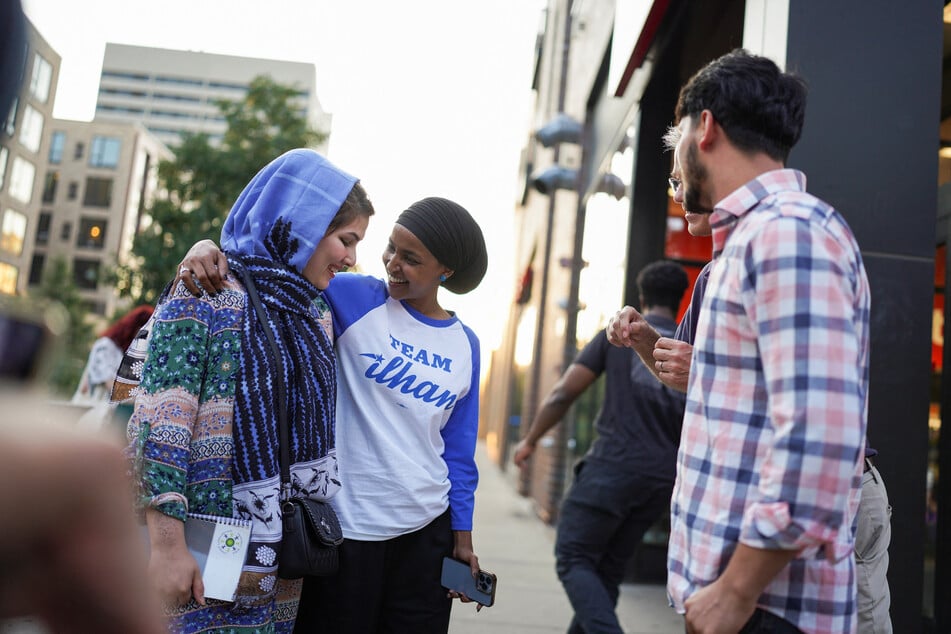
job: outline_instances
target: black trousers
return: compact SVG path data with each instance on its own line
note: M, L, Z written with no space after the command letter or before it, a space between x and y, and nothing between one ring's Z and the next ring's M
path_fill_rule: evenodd
M556 570L574 611L573 618L567 629L568 634L591 632L619 634L623 631L615 611L621 584L628 563L646 531L664 513L668 511L673 482L636 473L625 473L614 464L587 458L575 466L575 479L561 507L555 544Z
M796 627L791 623L774 614L757 607L753 615L740 631L740 634L802 634L801 630Z
M340 566L337 574L329 577L308 577L304 579L303 590L294 632L298 634L444 634L448 631L451 605L446 589L441 586L441 569L443 556L452 556L453 540L448 510L420 530L388 540L376 542L345 540L340 547Z

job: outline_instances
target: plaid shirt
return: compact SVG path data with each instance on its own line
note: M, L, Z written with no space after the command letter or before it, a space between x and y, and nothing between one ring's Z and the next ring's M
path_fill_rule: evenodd
M765 172L718 203L711 217L715 259L699 318L672 505L668 590L673 607L683 613L685 599L720 576L739 542L758 549L793 549L799 556L777 575L759 598L759 605L810 633L846 633L856 631L856 588L851 525L859 499L866 425L869 364L869 287L859 249L847 224L833 208L805 192L805 175L788 169Z

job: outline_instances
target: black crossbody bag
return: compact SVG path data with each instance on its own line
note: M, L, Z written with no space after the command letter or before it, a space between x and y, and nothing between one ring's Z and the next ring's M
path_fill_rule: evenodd
M325 576L334 574L338 570L339 560L337 548L343 541L342 531L335 512L329 503L298 496L293 494L290 475L290 432L287 419L286 391L284 386L280 352L250 275L241 267L240 274L248 295L249 300L263 326L278 368L275 379L278 411L281 479L281 507L283 534L277 575L284 579L296 579L306 576Z

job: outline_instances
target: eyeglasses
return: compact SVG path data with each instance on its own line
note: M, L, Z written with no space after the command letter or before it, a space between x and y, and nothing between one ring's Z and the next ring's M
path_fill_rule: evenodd
M672 191L675 193L679 190L682 185L682 180L674 177L669 177L667 180Z

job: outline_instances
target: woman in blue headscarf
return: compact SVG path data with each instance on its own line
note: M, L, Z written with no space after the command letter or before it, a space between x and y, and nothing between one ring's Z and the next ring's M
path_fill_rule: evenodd
M245 188L233 206L222 231L222 242L232 274L221 292L194 297L180 282L157 310L129 432L150 541L149 573L166 606L172 632L290 632L294 625L301 582L277 579L282 527L277 507L280 479L277 403L275 372L283 368L291 446L291 474L314 499L328 500L338 491L334 422L336 383L334 352L321 293L337 273L355 264L355 246L364 236L373 207L358 181L312 150L288 151L262 169ZM200 568L184 543L184 519L189 512L251 520L250 545L233 603L205 598ZM251 307L242 280L246 274L253 282L265 310L263 321ZM274 334L281 359L276 365L266 331Z
M339 548L340 566L337 574L306 579L295 632L327 631L336 634L371 634L388 632L445 633L449 629L452 598L470 599L443 587L441 573L445 556L467 563L475 579L480 564L473 547L472 526L478 472L475 460L479 410L480 343L475 333L453 312L442 306L440 288L459 294L469 293L481 283L488 265L485 240L480 226L464 206L442 197L428 197L410 204L397 218L382 256L386 279L351 272L335 277L324 294L332 310L339 383L337 406L339 457L346 486L333 501L345 539ZM201 241L185 256L183 282L195 293L219 287L226 279L228 265L212 241Z

